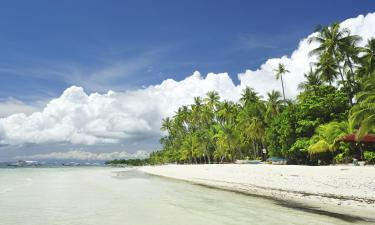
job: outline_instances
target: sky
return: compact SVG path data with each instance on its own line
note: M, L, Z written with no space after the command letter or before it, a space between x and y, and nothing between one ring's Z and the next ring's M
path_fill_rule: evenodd
M194 96L202 96L210 90L217 90L223 99L236 101L245 86L251 86L263 96L272 89L279 90L280 86L271 72L280 61L292 72L285 78L287 98L294 98L298 93L297 86L315 59L306 55L314 47L306 42L306 38L313 33L316 26L340 22L354 33L363 36L365 40L375 36L375 2L371 0L353 1L230 1L85 1L13 1L1 1L0 17L0 161L24 158L41 159L110 159L118 157L144 157L149 152L159 148L158 139L163 135L159 130L161 119L174 113L180 105L191 103Z

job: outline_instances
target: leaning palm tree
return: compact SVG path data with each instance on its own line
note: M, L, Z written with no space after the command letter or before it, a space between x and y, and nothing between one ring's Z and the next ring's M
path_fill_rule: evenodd
M350 111L350 116L349 120L352 128L359 127L357 134L357 139L360 140L369 132L375 128L375 72L373 72L372 75L363 82L364 86L363 91L357 94L356 98L358 102Z
M276 73L276 77L277 81L279 78L281 81L283 94L284 104L286 103L285 93L284 88L283 78L283 74L285 74L291 72L286 69L284 64L279 63L277 69L274 69L274 70Z

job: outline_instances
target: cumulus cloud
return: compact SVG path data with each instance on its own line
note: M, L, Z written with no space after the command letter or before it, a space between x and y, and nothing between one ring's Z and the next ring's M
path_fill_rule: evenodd
M250 86L260 93L264 96L269 91L273 89L281 91L281 83L275 79L274 70L279 63L283 63L290 72L284 76L286 97L293 98L298 94L298 84L304 81L303 73L308 72L310 66L316 61L316 57L309 57L308 53L316 47L316 43L308 44L307 39L315 34L312 34L300 41L297 49L289 56L284 56L280 58L275 58L269 59L256 70L247 70L243 73L239 73L238 77L242 86ZM375 36L375 13L371 13L365 16L361 15L355 18L348 19L342 22L340 26L350 29L351 33L363 37L362 45L369 39Z
M122 141L159 136L160 121L163 117L172 116L179 106L191 103L194 96L202 96L210 90L217 90L223 98L232 100L238 97L239 92L233 83L228 74L209 74L204 78L197 72L181 81L166 80L159 85L152 86L134 91L122 92L116 92L110 91L105 94L94 93L88 94L80 87L73 86L65 90L63 94L58 98L51 100L41 112L35 112L28 116L22 113L0 119L0 144L10 145L53 143L67 143L79 145L110 144L118 143Z
M143 159L148 157L149 153L148 153L144 151L138 151L134 153L122 152L99 153L87 152L89 151L72 150L74 151L60 152L53 152L45 154L39 154L28 156L19 156L15 158L18 159L26 159L24 158L31 159L46 160L50 159L65 160L77 160L92 161L96 161L100 160L101 161L119 159Z
M27 115L31 115L30 114L39 110L40 110L40 108L32 105L27 104L19 100L12 98L10 98L4 101L0 101L0 117L5 117L9 116L13 114L19 113L23 113Z
M66 143L76 145L112 144L129 143L142 139L160 137L160 131L161 119L167 116L172 116L180 106L192 103L194 96L204 96L208 91L216 90L223 99L235 101L240 97L241 91L245 86L251 86L263 96L269 91L281 89L280 81L276 81L273 70L280 63L284 63L290 72L285 77L286 94L289 99L298 95L297 84L303 81L303 74L309 70L310 64L316 59L308 57L308 52L315 46L307 44L307 39L303 39L290 57L286 56L267 60L258 70L248 70L238 76L241 84L235 85L227 73L214 74L210 73L204 77L198 72L180 81L169 79L157 85L153 85L133 91L121 92L110 91L104 94L94 93L88 94L80 87L73 86L65 90L61 96L50 101L42 111L26 115L22 113L0 119L0 145L9 145L37 144L52 143ZM367 39L375 36L375 13L343 21L341 26L350 28L352 32Z

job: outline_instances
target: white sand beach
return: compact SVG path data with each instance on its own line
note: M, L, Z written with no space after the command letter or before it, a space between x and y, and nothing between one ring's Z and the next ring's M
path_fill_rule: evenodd
M302 204L306 207L330 212L375 219L375 167L335 166L301 166L287 165L289 166L257 164L259 165L217 164L209 165L177 165L147 166L139 168L139 170L149 174L167 177L186 181L207 186L250 194L275 198L275 199Z

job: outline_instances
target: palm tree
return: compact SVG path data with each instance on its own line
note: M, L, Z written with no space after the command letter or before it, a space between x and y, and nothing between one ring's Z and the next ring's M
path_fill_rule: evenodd
M334 60L329 54L325 53L319 57L319 61L316 63L315 64L317 68L316 72L318 73L322 81L328 82L331 87L332 85L332 83L336 80L338 72L337 71L337 65Z
M322 83L322 82L317 72L315 71L310 67L310 69L309 73L305 73L304 76L306 79L306 81L301 83L298 85L298 89L306 91L312 90L315 91L316 87L321 85Z
M324 160L324 158L327 164L333 157L335 151L339 149L339 141L341 138L349 133L349 127L346 121L341 122L333 121L332 122L320 125L315 131L315 135L310 139L311 144L308 148L308 152L311 157L314 158L318 157Z
M173 122L172 121L169 117L166 117L166 118L162 120L162 125L160 129L163 131L167 131L170 134L171 133L172 125Z
M286 70L285 65L280 63L278 64L278 68L274 70L276 73L276 80L281 79L282 89L283 93L284 105L286 102L284 87L283 78L283 74L289 73L291 71Z
M215 91L210 91L206 94L206 98L204 98L204 102L206 103L206 107L205 116L210 116L212 120L215 120L215 113L217 109L217 107L220 101L220 97L219 94Z
M341 28L339 23L335 23L330 26L323 26L318 29L318 34L309 38L308 43L316 42L320 45L311 51L310 51L309 55L318 55L320 59L322 56L327 57L331 57L336 64L343 86L346 87L349 100L352 106L352 91L350 86L354 86L351 83L350 74L353 74L353 64L350 58L354 55L356 43L361 39L359 36L350 34L350 30L346 28ZM340 62L345 62L344 65L348 66L351 72L347 74L347 80L344 79L344 69Z
M350 116L349 120L352 128L359 127L357 134L357 139L360 140L369 132L373 129L375 129L375 72L373 72L372 75L363 82L364 86L363 91L357 94L356 98L358 102L350 111Z
M341 69L340 63L342 59L342 55L340 55L340 49L348 43L347 39L351 37L349 29L341 28L339 23L335 23L330 26L323 26L318 29L319 33L315 36L310 37L308 40L309 43L316 42L320 45L311 51L310 51L309 55L315 55L322 56L323 54L327 54L333 58L339 70L339 73L344 83L344 78L343 73Z
M253 89L249 87L246 87L243 91L241 95L240 102L245 106L252 103L255 103L260 99L257 92Z
M282 100L280 100L281 95L279 91L272 90L271 92L267 93L268 98L266 102L266 111L265 118L267 122L268 123L280 113L281 111Z
M208 93L207 91L206 98L204 100L205 103L209 105L209 106L213 108L215 106L219 103L220 97L218 93L219 92L213 91L209 91Z
M361 66L359 69L358 73L361 77L365 77L369 75L373 72L375 71L375 38L373 38L368 40L366 46L362 48L363 55L360 58Z

